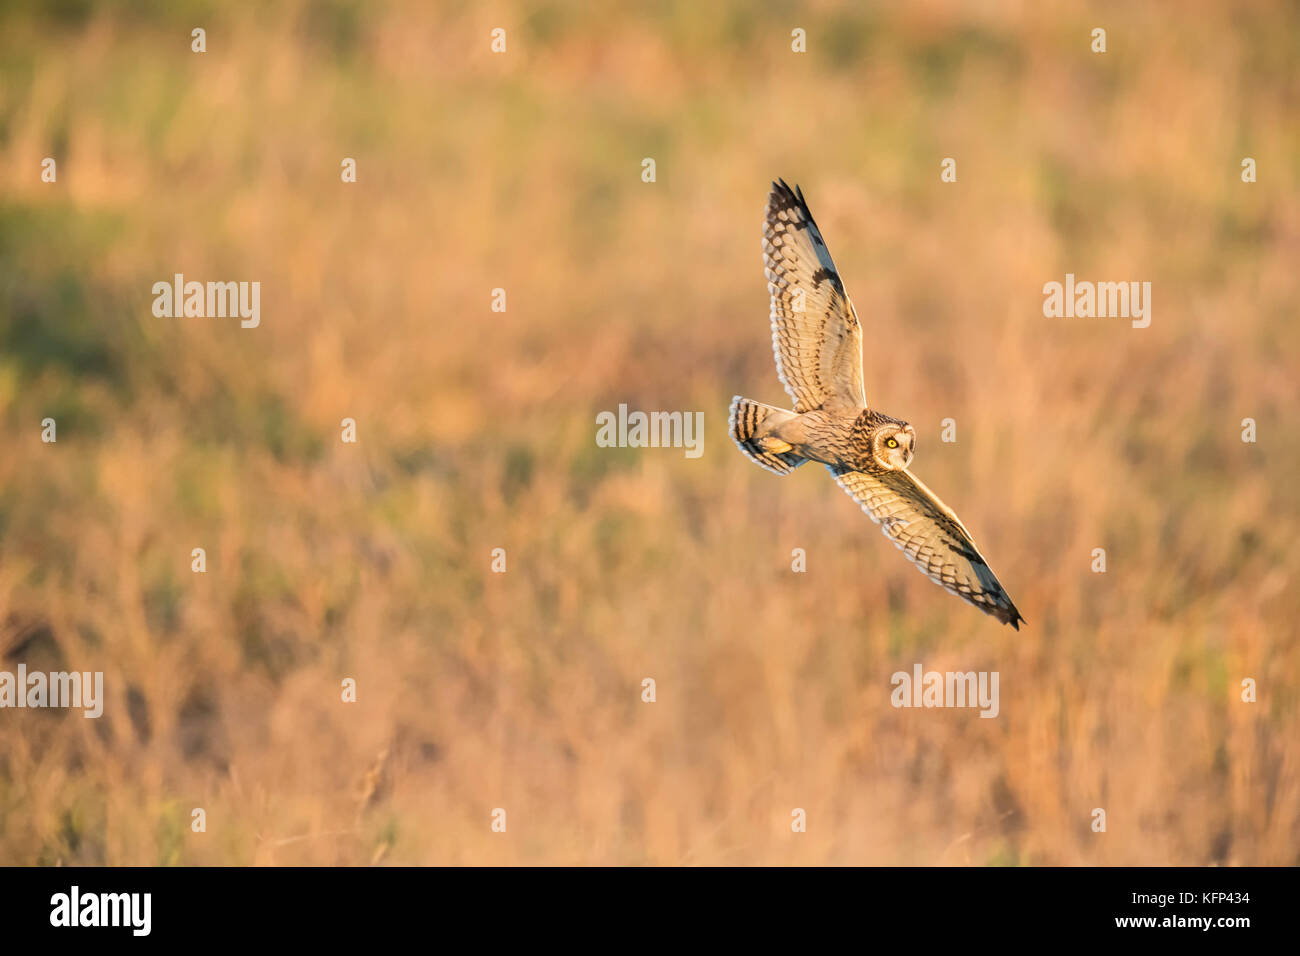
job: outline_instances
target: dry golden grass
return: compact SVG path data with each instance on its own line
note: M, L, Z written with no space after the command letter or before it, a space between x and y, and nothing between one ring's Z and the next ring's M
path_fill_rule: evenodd
M917 4L763 12L683 2L598 12L567 4L251 4L6 6L0 14L0 423L0 668L104 670L108 701L99 721L64 712L0 710L0 863L1293 864L1300 860L1300 720L1296 268L1300 255L1300 100L1294 4L1179 5ZM918 427L917 473L962 515L1029 622L1016 635L918 576L816 466L779 480L747 463L724 434L731 394L783 402L770 355L758 228L768 180L801 182L869 331L868 398ZM892 709L889 676L913 665L1001 672L1001 715ZM705 456L594 447L596 412L631 407L705 410ZM262 325L151 316L151 284L172 275L262 282ZM1042 318L1042 284L1065 276L1153 282L1153 324ZM488 53L491 27L508 28L508 55ZM1108 28L1109 53L1089 52L1091 27ZM359 160L359 183L339 183L343 156ZM359 422L359 445L338 441L343 417ZM208 53L189 52L189 30L207 27ZM938 182L943 156L958 159L958 183ZM59 160L57 185L38 181L45 155ZM1258 159L1259 183L1240 182L1241 157ZM39 420L57 418L58 444L41 444ZM508 549L508 573L488 572L493 547ZM792 27L808 30L809 53L790 53ZM208 573L190 573L191 548L207 548ZM791 808L808 810L808 833L790 833ZM790 573L793 547L808 550L808 574ZM1242 418L1258 420L1258 444L1239 441ZM508 834L489 830L493 807L508 809ZM1089 571L1094 547L1108 549L1108 574ZM359 702L339 702L345 676L358 679ZM488 311L496 286L508 289L508 313ZM643 156L657 158L658 182L640 182ZM1108 833L1089 831L1092 808L1107 809ZM206 808L207 833L190 833L191 808ZM657 703L639 701L644 676L658 680ZM1259 682L1258 703L1238 700L1245 677ZM938 441L946 417L958 421L958 443Z

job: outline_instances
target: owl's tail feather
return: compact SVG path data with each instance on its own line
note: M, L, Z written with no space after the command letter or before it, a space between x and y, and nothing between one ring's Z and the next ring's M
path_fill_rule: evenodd
M731 436L743 453L755 463L779 475L786 475L809 460L791 451L791 445L775 436L774 431L779 425L796 417L796 413L747 399L741 396L734 396L730 407L729 430Z

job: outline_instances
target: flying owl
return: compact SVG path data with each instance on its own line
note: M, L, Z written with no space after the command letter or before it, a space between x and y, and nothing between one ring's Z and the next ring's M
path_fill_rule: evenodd
M778 180L768 198L763 235L764 264L770 293L772 338L778 375L794 403L793 412L735 395L730 406L730 435L749 459L780 476L811 460L824 463L840 485L921 572L946 590L1018 630L1023 619L958 518L909 469L917 441L914 427L868 406L863 385L862 329L859 320L801 191Z

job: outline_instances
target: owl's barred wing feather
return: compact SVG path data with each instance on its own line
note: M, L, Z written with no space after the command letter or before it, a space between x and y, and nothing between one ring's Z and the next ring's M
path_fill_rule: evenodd
M972 537L956 516L918 479L905 469L875 474L828 466L838 483L861 507L918 569L943 588L1018 630L1023 618L976 547Z
M783 180L773 183L767 206L763 234L764 263L770 296L772 337L778 373L799 414L825 407L865 408L862 366L862 333L859 321L819 230L799 189L793 191Z

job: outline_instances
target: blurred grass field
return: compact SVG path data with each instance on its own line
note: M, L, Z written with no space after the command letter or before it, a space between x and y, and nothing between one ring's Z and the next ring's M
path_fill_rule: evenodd
M1297 266L1300 261L1300 10L1293 4L711 4L99 3L0 3L0 668L104 670L108 701L99 721L62 711L0 710L0 864L1300 864L1300 607ZM772 363L758 229L770 179L801 183L868 332L867 398L919 430L915 471L961 515L1029 622L1017 635L923 580L817 466L780 480L745 461L725 434L731 395L786 403ZM999 670L1002 714L891 708L889 676L920 662L929 670ZM595 414L618 407L705 411L704 454L595 447ZM263 321L154 318L151 285L179 271L195 280L260 280ZM1042 317L1043 283L1079 279L1152 281L1152 324ZM507 28L507 54L490 54L489 30ZM357 158L358 183L340 183L341 158ZM339 442L342 418L357 420L359 444ZM340 703L342 678L357 678L358 703ZM1094 26L1108 29L1108 53L1089 51ZM808 833L789 832L793 807L808 811ZM190 572L192 548L207 548L207 574ZM57 159L58 183L39 181L43 157ZM1244 156L1258 160L1258 183L1240 181ZM508 573L489 573L495 547L507 549ZM790 52L792 28L807 30L808 53ZM508 833L490 832L494 807L508 810ZM44 417L57 419L58 443L40 442ZM657 680L657 703L640 702L642 678ZM1258 703L1240 702L1242 679L1258 682ZM207 29L207 53L189 51L195 26ZM942 419L957 421L958 442L939 442ZM808 573L790 572L794 547L807 550ZM189 831L193 807L206 809L207 833ZM1240 441L1244 417L1258 421L1258 443ZM641 182L642 157L657 160L657 183ZM940 183L940 159L951 156L959 180ZM495 287L507 289L508 312L489 311Z

